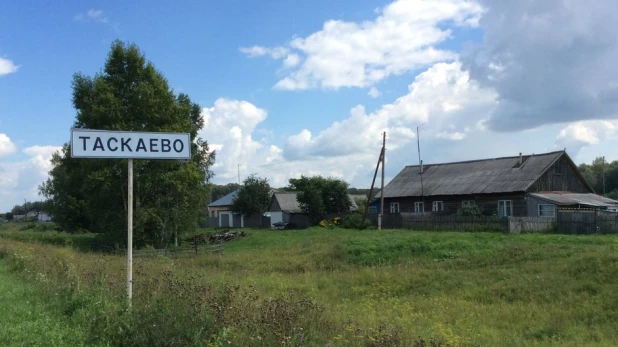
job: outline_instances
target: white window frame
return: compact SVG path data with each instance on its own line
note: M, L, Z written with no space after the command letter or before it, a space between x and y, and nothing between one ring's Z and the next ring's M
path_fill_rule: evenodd
M397 202L391 202L390 205L390 213L398 213L400 212L399 203Z
M432 208L432 212L437 212L444 211L444 205L443 201L433 201Z
M462 208L475 206L475 200L463 200L462 203Z
M506 217L513 216L513 201L511 200L499 200L498 203L498 216L501 217ZM510 207L507 214L506 209L507 205ZM501 210L501 205L503 205L504 206L503 210Z
M414 207L415 214L416 213L424 213L425 209L424 208L424 202L415 202Z
M553 204L539 204L538 207L538 216L541 217L555 218L556 216L556 206ZM551 207L551 211L547 210L547 212L551 212L552 215L542 215L541 212L541 208L542 206L547 207Z

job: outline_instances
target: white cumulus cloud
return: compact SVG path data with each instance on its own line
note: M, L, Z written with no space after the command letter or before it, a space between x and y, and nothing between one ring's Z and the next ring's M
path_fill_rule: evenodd
M381 92L375 87L371 87L368 93L369 96L373 98L376 98L380 96L381 94Z
M598 144L615 134L618 127L618 121L592 120L594 121L581 121L570 124L561 130L556 139L556 144L557 146L566 148L574 153L577 153L584 147Z
M461 0L397 0L379 11L379 15L375 20L359 23L336 20L330 20L324 23L322 30L305 37L294 38L287 45L271 48L256 46L239 49L250 57L267 55L274 59L284 59L283 67L298 66L290 71L275 86L280 89L293 90L317 87L336 89L343 87L368 87L392 75L396 75L441 61L455 60L457 54L448 50L437 48L438 44L443 43L451 37L449 26L468 27L476 27L483 10L476 2ZM290 54L296 54L299 58L290 58Z
M15 145L7 135L5 134L0 133L0 157L15 153L17 149Z
M19 68L19 66L15 65L14 62L6 58L0 57L0 76L1 76L17 72Z
M51 146L30 146L21 151L29 157L27 159L15 162L10 162L0 161L0 194L3 198L0 202L0 212L5 212L10 210L14 205L23 203L24 198L30 201L43 199L38 194L38 186L48 178L48 173L52 167L50 160L52 153L61 149L61 147Z

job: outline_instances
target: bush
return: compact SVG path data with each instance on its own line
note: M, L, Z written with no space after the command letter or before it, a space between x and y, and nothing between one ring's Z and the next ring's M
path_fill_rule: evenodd
M366 229L374 225L372 223L369 219L365 219L361 225L362 216L358 214L354 214L345 217L341 225L343 228L350 229Z
M483 211L479 206L475 205L471 206L469 206L460 208L457 212L457 215L461 216L465 216L478 217L483 216Z

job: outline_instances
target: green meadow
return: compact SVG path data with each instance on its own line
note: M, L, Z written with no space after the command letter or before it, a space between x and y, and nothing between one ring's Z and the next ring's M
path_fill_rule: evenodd
M6 269L0 278L6 286L6 278L13 278L17 287L27 283L27 294L46 304L44 310L54 318L48 329L71 329L77 333L70 335L86 344L137 346L494 346L613 346L618 345L618 237L605 235L579 236L547 234L464 233L328 229L318 228L285 231L249 230L248 236L226 243L224 253L181 257L136 258L134 262L134 298L130 309L125 305L126 260L124 256L89 252L88 244L96 239L92 234L70 235L53 231L25 230L6 224L0 234L0 261ZM16 300L10 305L15 312L24 309L23 300ZM65 335L58 330L58 339Z

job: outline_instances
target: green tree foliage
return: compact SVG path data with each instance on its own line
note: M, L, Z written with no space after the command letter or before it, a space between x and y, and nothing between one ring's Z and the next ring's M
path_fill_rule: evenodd
M579 169L586 180L593 188L595 192L602 195L605 191L605 195L614 199L618 198L618 161L614 161L610 163L605 161L602 157L598 157L590 164L580 164Z
M291 190L299 192L297 198L302 210L309 215L313 223L319 223L326 215L347 212L349 211L351 204L347 191L348 187L347 183L341 180L332 178L325 178L321 176L317 176L309 177L301 176L301 178L289 180Z
M174 95L163 75L148 61L135 45L115 41L112 47L102 72L92 77L75 73L73 80L73 104L77 112L74 127L94 129L163 132L190 132L192 143L192 157L190 161L148 160L135 160L134 165L134 237L136 246L151 245L158 247L168 245L180 232L193 228L202 215L208 194L207 183L213 174L209 169L214 162L214 152L209 151L208 144L196 136L204 123L199 105L194 103L184 94ZM127 161L118 159L71 159L69 144L65 144L61 152L53 154L51 176L40 188L41 193L50 200L49 209L58 225L68 231L88 230L109 235L114 242L126 243L127 185Z
M264 213L268 208L270 200L270 187L267 179L257 177L254 173L244 180L243 184L233 201L233 205L231 206L231 210L240 214L249 215L255 213Z

